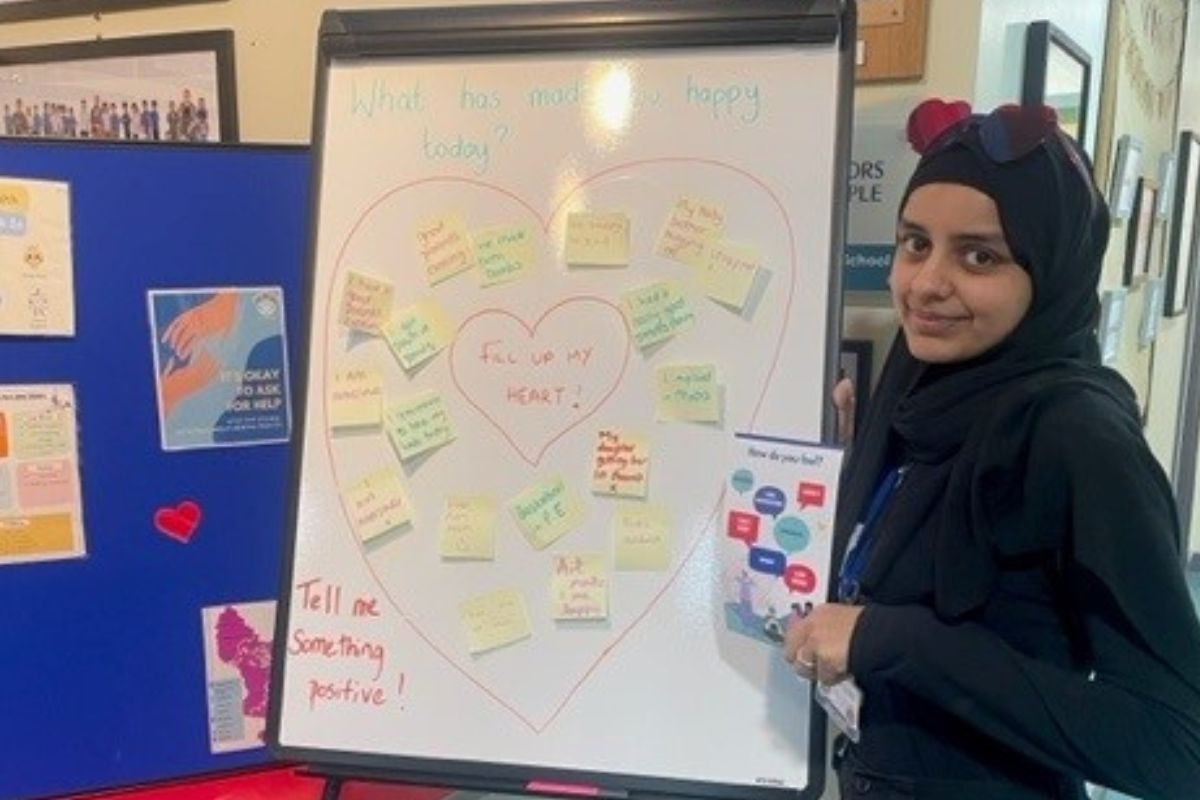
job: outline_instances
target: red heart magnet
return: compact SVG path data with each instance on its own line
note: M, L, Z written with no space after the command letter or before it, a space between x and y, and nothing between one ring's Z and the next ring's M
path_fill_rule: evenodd
M174 507L167 506L159 509L155 512L154 521L156 528L161 532L171 538L183 543L188 543L197 530L202 517L202 510L198 504L190 500L184 500Z

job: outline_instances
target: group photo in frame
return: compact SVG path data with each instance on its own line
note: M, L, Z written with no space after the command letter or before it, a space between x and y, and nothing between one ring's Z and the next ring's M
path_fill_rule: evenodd
M1180 133L1176 162L1175 194L1166 264L1164 316L1177 316L1186 310L1189 301L1190 286L1198 255L1197 206L1200 202L1200 140L1194 131L1186 130Z
M109 12L207 2L220 2L224 0L0 0L0 22L36 19L77 15L93 15Z
M1090 109L1091 58L1085 50L1050 22L1044 20L1030 23L1026 32L1025 55L1022 90L1022 105L1045 105L1055 109L1060 128L1079 143L1092 156L1086 140L1088 116Z
M0 49L0 104L3 108L1 137L192 143L237 142L238 136L235 69L232 31L223 30Z

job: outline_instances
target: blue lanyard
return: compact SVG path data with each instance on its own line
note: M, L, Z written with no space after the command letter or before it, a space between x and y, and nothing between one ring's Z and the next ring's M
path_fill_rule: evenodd
M860 578L867 564L875 539L875 527L892 495L900 484L909 465L903 465L889 470L875 491L863 521L857 525L852 533L841 567L838 580L838 599L843 602L857 602L860 590Z

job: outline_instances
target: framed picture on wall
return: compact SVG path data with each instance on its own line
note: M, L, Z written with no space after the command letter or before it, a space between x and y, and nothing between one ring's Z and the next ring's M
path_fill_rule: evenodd
M1114 162L1109 200L1111 214L1114 219L1128 219L1131 215L1137 190L1137 183L1140 173L1143 146L1140 140L1126 134L1119 137Z
M1128 225L1123 276L1123 285L1129 286L1135 277L1148 275L1150 271L1153 234L1155 227L1155 211L1157 200L1156 185L1151 181L1143 177L1138 179L1138 185L1132 213Z
M3 107L3 125L0 136L13 137L151 142L156 141L204 143L237 141L238 132L232 31L207 31L169 35L56 44L0 50L0 103Z
M1115 365L1120 352L1128 290L1124 287L1105 290L1101 293L1101 314L1097 332L1101 351L1101 360L1104 365Z
M869 340L843 339L841 343L838 379L850 378L854 386L855 408L854 418L855 430L860 430L870 395L872 373L873 343Z
M1189 301L1190 285L1199 255L1197 223L1197 206L1200 201L1200 140L1193 131L1183 131L1180 135L1176 164L1175 196L1167 258L1164 309L1165 316L1177 316L1185 310Z
M204 2L216 2L222 0L0 0L0 21L11 21L75 15L91 15L113 11Z
M1159 192L1155 214L1156 219L1166 221L1170 219L1175 194L1176 168L1176 158L1174 152L1164 152L1160 154L1158 177Z
M1056 110L1060 127L1086 149L1087 122L1090 106L1091 59L1088 53L1053 24L1044 20L1031 23L1027 29L1022 94L1022 105L1048 105Z

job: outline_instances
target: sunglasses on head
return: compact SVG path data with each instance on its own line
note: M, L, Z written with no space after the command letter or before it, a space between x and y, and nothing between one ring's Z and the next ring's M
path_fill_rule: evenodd
M947 103L936 98L919 104L910 114L907 128L909 141L919 155L927 157L963 141L969 131L977 131L977 136L967 144L996 164L1002 165L1017 161L1031 154L1052 138L1062 136L1055 110L1046 106L1001 105L986 115L973 113L966 102ZM1088 185L1092 184L1091 174L1074 147L1064 141L1062 149Z

